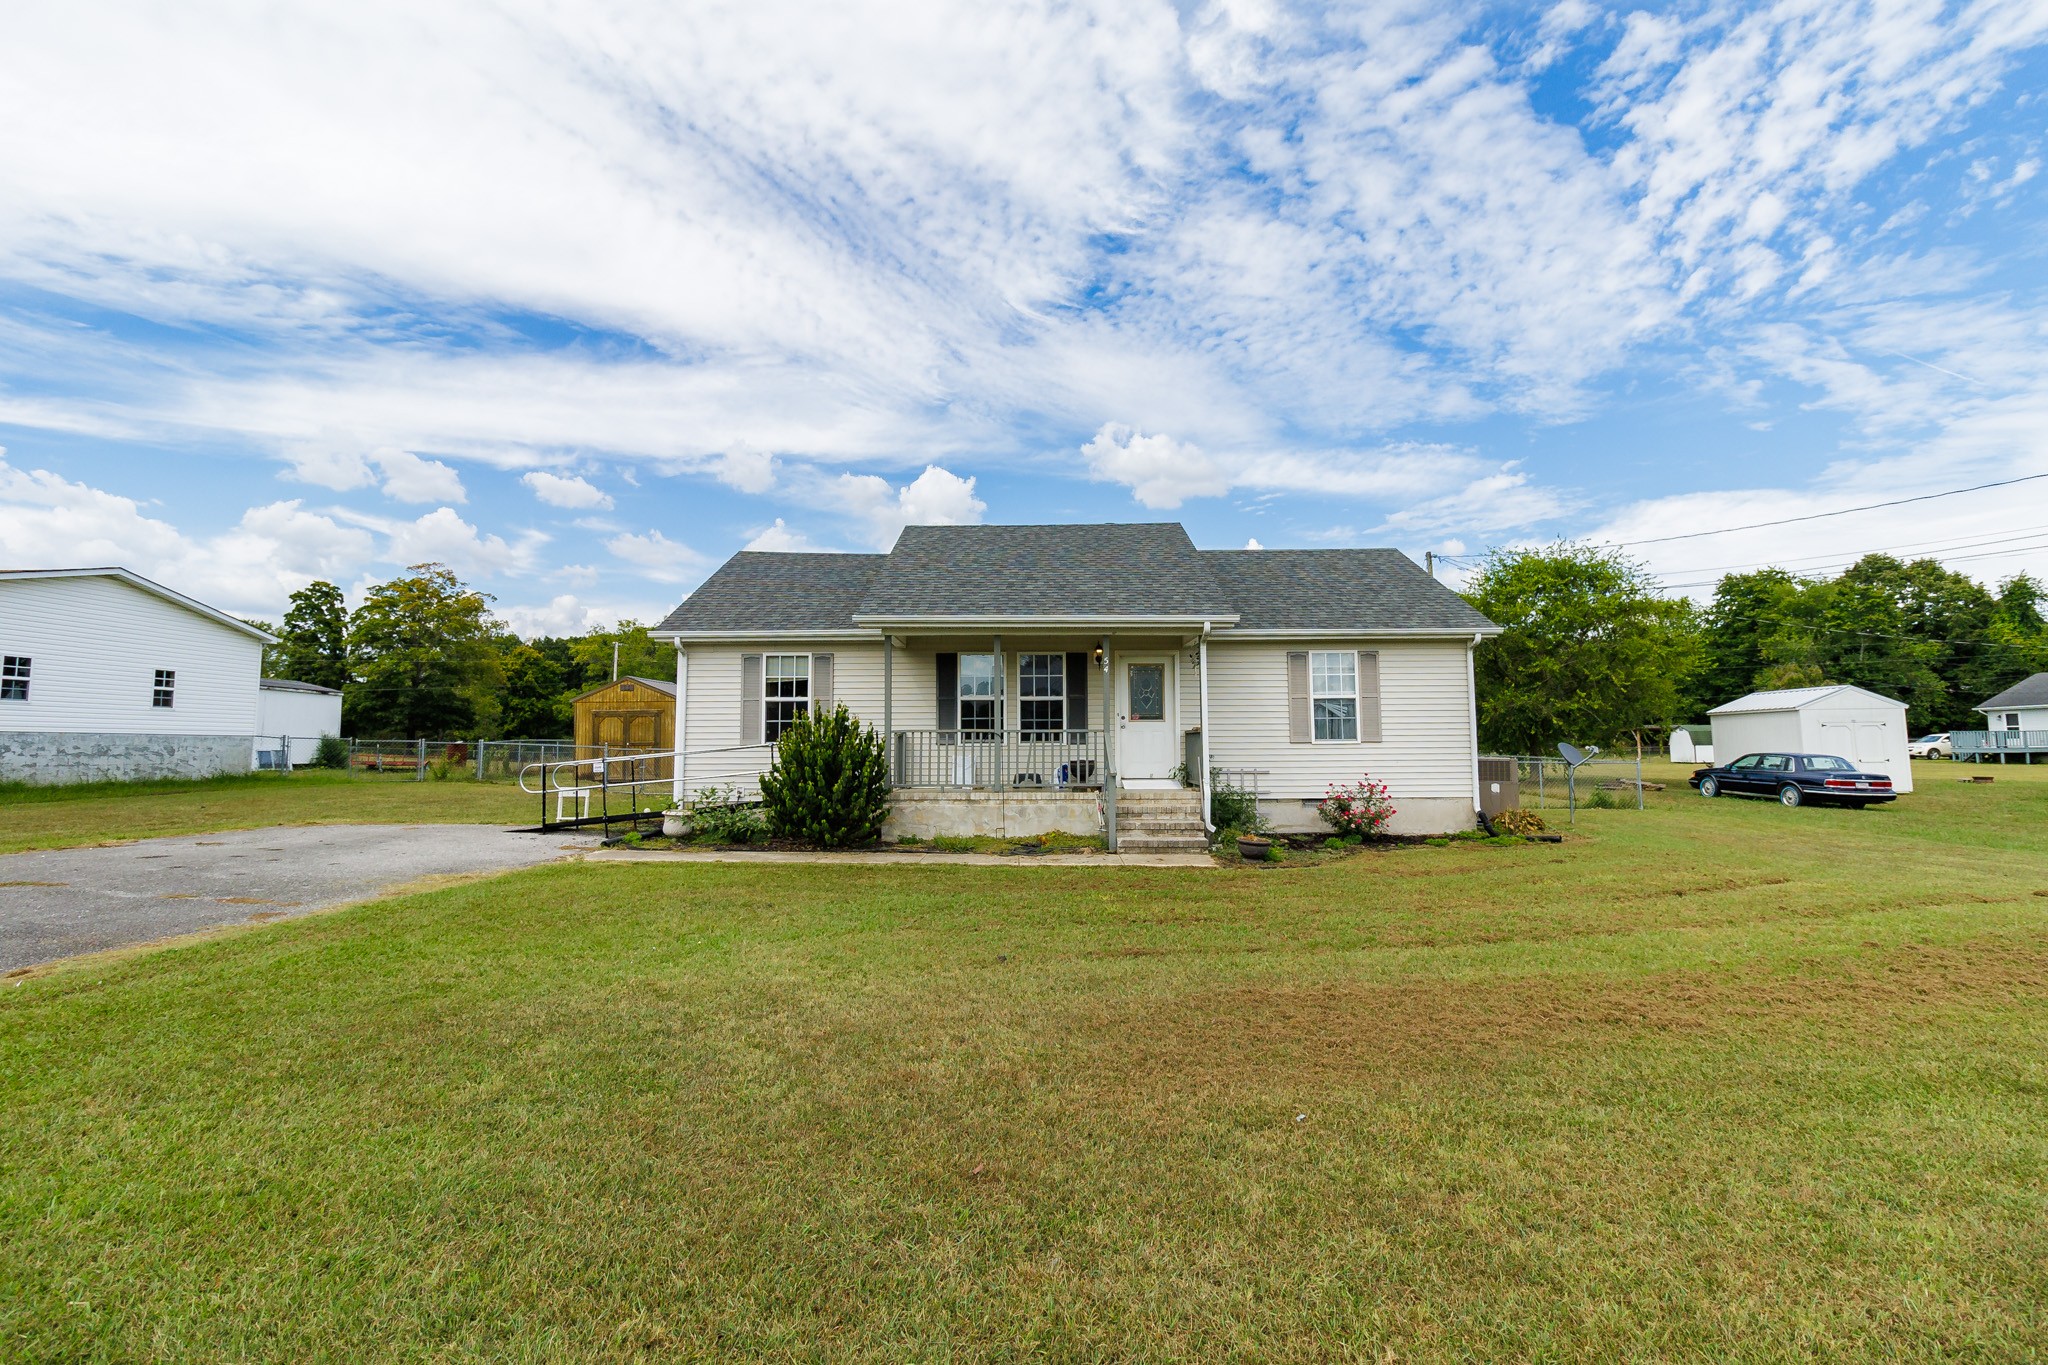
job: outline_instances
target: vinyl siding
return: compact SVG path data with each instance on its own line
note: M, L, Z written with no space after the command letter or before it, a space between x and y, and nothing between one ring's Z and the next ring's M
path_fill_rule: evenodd
M114 578L83 577L0 580L0 654L29 656L33 662L29 701L0 701L0 730L64 733L254 736L258 730L258 691L262 651L261 641ZM168 709L150 706L154 672L160 668L175 671L175 705Z
M1471 801L1474 766L1466 646L1459 642L1339 641L1239 643L1213 639L1210 648L1210 751L1212 768L1265 769L1257 784L1262 795L1280 801L1321 798L1330 784L1354 782L1367 775L1388 785L1397 807L1403 799L1439 798ZM1296 745L1288 741L1286 659L1289 650L1353 649L1377 651L1380 669L1382 741ZM1189 710L1186 723L1192 725L1197 712Z

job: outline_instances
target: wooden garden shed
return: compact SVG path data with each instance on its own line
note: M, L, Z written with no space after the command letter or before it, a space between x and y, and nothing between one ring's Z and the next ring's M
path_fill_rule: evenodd
M588 691L573 699L574 737L580 756L591 757L604 753L667 751L674 748L676 697L674 683L639 677L624 677Z

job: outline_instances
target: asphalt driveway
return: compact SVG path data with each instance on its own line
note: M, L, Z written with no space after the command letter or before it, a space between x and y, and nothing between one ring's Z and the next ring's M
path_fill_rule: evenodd
M560 859L598 846L595 836L519 834L483 825L351 825L278 828L165 838L112 847L27 852L0 856L0 971L230 924L262 922L376 897L381 892L427 876L505 871Z

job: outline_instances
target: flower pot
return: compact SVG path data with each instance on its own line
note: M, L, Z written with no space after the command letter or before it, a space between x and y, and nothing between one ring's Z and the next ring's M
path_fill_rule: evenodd
M662 834L670 838L680 838L688 836L692 831L689 812L681 810L671 810L663 813Z
M1240 836L1237 842L1239 854L1246 860L1261 861L1269 859L1272 847L1271 841L1265 838L1256 836Z

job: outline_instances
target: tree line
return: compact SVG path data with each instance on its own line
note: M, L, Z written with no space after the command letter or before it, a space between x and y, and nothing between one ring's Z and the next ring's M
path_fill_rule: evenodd
M1676 724L1705 722L1709 709L1755 690L1848 683L1904 701L1915 732L1984 728L1975 705L2032 673L2048 669L2047 593L2029 574L2010 577L1994 591L1936 562L1871 554L1832 579L1802 578L1778 567L1724 576L1707 605L1667 596L1643 565L1618 552L1570 544L1493 553L1466 589L1465 598L1506 630L1476 654L1482 746L1495 752L1548 753L1560 741L1610 745L1644 735L1652 741Z
M1710 708L1756 689L1851 683L1905 701L1915 731L1982 728L1973 706L2031 673L2048 669L2048 590L2027 574L2008 578L1994 591L1936 562L1870 554L1833 579L1801 578L1777 568L1725 576L1708 604L1666 596L1647 569L1621 553L1569 544L1494 552L1466 589L1466 600L1506 629L1476 653L1481 743L1493 752L1549 752L1559 740L1610 745L1639 736L1652 743L1673 725L1704 721ZM576 636L521 639L492 613L492 600L440 564L421 564L374 588L350 611L339 586L318 580L292 595L282 625L257 624L280 638L265 654L265 674L339 688L344 694L343 731L362 738L563 738L572 734L572 698L611 678L615 645L620 676L674 677L676 653L633 620Z
M352 612L339 586L319 580L292 594L282 625L252 622L279 638L264 654L264 675L337 688L343 692L343 731L357 738L566 738L572 734L572 698L611 678L616 645L619 675L674 678L674 646L650 639L646 626L629 620L578 636L521 639L493 614L491 595L473 590L442 564L412 565L405 575L371 588Z

